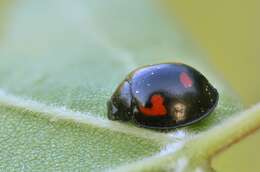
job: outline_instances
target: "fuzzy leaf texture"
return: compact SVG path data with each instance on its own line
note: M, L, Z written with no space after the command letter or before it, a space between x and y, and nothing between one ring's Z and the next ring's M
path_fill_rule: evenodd
M234 93L230 90L211 68L206 59L183 33L174 19L167 18L162 10L155 1L129 1L111 0L99 2L94 0L60 1L45 0L41 1L26 0L9 3L6 18L2 22L5 26L1 34L0 49L0 146L0 171L7 171L128 171L164 171L179 170L186 171L191 169L210 170L208 159L219 149L259 124L257 107L250 111L253 120L243 125L239 125L244 115L235 113L242 110L241 104ZM137 67L147 64L176 61L186 63L193 66L202 72L218 90L220 94L219 105L209 117L194 125L164 133L137 127L131 124L109 121L106 116L106 102L125 75ZM222 132L227 128L231 128L229 133ZM232 136L228 141L224 138Z

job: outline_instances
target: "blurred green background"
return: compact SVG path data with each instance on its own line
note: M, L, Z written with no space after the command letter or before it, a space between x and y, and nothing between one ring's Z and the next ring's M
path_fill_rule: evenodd
M259 32L260 28L259 21L259 13L260 1L254 0L227 0L209 1L205 0L189 1L177 1L165 0L163 4L169 13L169 14L177 17L188 33L190 32L193 40L199 44L206 52L212 63L227 81L229 82L233 89L237 91L241 97L245 105L249 106L259 101L260 97L260 82L259 75L260 71L259 67L260 63L259 50L260 49L259 45L260 36Z

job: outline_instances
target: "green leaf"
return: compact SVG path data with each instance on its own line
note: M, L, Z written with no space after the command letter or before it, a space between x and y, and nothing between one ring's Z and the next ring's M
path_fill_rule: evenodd
M254 149L260 145L260 131L259 129L255 131L251 131L242 137L235 141L237 143L231 146L227 146L220 151L219 151L217 155L212 158L211 163L212 168L216 171L226 172L231 171L241 172L248 171L257 171L257 169L260 169L260 165L258 159L259 161L260 157L259 152Z
M242 113L238 113L236 117L227 119L226 121L204 132L202 132L182 142L178 145L177 149L170 150L163 156L154 156L134 164L123 166L117 169L119 171L183 171L187 172L192 171L214 171L216 168L214 156L218 155L220 151L221 152L226 150L227 148L240 141L245 137L251 134L255 133L255 131L259 131L260 121L260 103L254 107Z
M153 170L168 170L186 161L183 156L194 158L198 145L203 144L197 141L198 136L203 138L209 151L217 149L208 133L229 117L234 117L235 113L241 110L241 105L235 95L215 73L200 52L194 50L195 46L190 43L191 41L183 37L183 33L175 23L170 23L156 2L148 1L135 2L110 0L100 3L96 1L40 1L27 0L20 3L16 2L9 6L7 23L8 27L3 40L1 40L0 53L1 58L0 69L0 138L1 142L0 151L0 170L7 171L90 171L117 169L119 165L125 170ZM138 128L132 124L108 121L106 117L106 102L118 84L129 71L142 65L169 61L180 61L192 65L204 73L220 92L220 98L218 108L208 118L194 125L165 133ZM201 154L202 161L196 161L190 168L204 164L209 154ZM192 147L184 151L176 151L185 145ZM166 163L171 164L164 167L162 165ZM194 145L190 146L194 140Z

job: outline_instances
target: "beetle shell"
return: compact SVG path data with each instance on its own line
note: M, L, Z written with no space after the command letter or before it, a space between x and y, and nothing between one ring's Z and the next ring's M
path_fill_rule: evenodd
M130 73L122 83L118 87L107 104L108 108L108 118L112 120L130 121L135 123L140 126L148 128L169 129L188 125L200 120L212 112L218 103L218 92L208 81L202 74L193 68L187 65L178 63L165 63L142 67Z

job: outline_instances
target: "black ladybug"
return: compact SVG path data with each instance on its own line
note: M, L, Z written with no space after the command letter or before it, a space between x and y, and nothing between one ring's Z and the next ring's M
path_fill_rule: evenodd
M166 63L164 64L158 64L142 67L130 73L126 78L118 87L107 104L108 108L108 118L112 120L131 121L143 127L150 128L165 129L169 129L188 125L200 120L212 112L218 103L218 92L202 74L193 68L187 65L179 63Z

